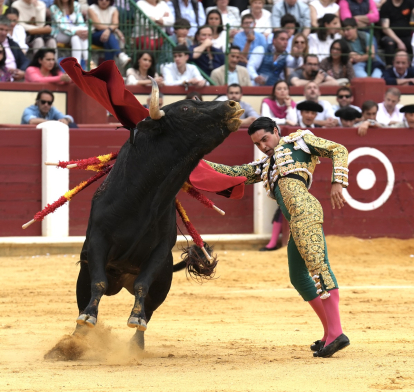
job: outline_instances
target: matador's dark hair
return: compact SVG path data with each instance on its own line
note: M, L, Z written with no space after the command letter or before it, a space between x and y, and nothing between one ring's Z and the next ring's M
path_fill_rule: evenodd
M258 131L262 129L266 132L268 132L272 134L274 134L274 129L276 126L278 134L280 137L281 135L281 131L279 127L276 123L276 122L267 117L259 117L249 126L248 130L248 134L251 135Z

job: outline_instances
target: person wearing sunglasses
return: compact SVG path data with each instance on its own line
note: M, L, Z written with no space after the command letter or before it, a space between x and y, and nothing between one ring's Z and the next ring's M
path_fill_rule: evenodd
M24 110L21 121L21 124L31 124L36 125L48 121L59 121L67 125L72 128L76 128L77 127L72 116L63 114L57 109L53 105L54 100L54 96L52 92L48 90L42 90L37 93L35 104L30 106Z
M352 105L354 98L352 92L352 90L348 87L340 87L337 91L336 95L336 99L338 103L338 105L333 105L332 108L335 113L338 109L342 109L350 107L357 110L361 113L361 109L359 107Z

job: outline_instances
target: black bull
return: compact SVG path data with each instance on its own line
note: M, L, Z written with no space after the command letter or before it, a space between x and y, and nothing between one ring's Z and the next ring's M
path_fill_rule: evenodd
M184 100L165 106L161 112L158 107L158 89L155 83L153 87L153 97L150 110L151 117L140 123L133 143L127 142L123 145L112 171L94 195L87 229L86 238L81 255L81 266L77 284L77 301L80 314L77 320L79 330L84 325L92 327L96 324L99 303L103 295L115 295L124 287L135 296L135 302L127 326L137 329L135 339L140 347L144 346L143 334L153 313L164 301L170 289L173 271L172 249L176 242L176 221L175 198L180 189L200 160L220 144L232 131L236 131L240 124L239 116L244 112L235 101L219 102L207 102Z

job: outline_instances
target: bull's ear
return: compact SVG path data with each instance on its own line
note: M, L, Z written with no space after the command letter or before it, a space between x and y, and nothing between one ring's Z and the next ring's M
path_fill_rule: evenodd
M149 111L151 119L155 120L159 120L161 117L165 116L165 112L159 108L159 90L158 86L156 82L152 77L148 76L151 80L152 86L152 90L150 104Z

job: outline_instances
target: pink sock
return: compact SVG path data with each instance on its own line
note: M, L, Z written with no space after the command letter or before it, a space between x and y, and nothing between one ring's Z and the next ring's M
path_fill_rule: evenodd
M327 299L321 300L325 313L328 325L328 334L326 342L325 347L328 345L339 336L343 333L340 320L339 307L339 289L329 290L330 295Z
M282 223L277 222L273 222L272 234L271 238L269 242L266 246L266 248L272 248L276 246L280 232L282 228Z
M319 296L314 299L308 302L311 306L319 318L323 326L324 330L324 334L321 340L325 342L327 338L328 334L328 324L323 304L323 301Z

